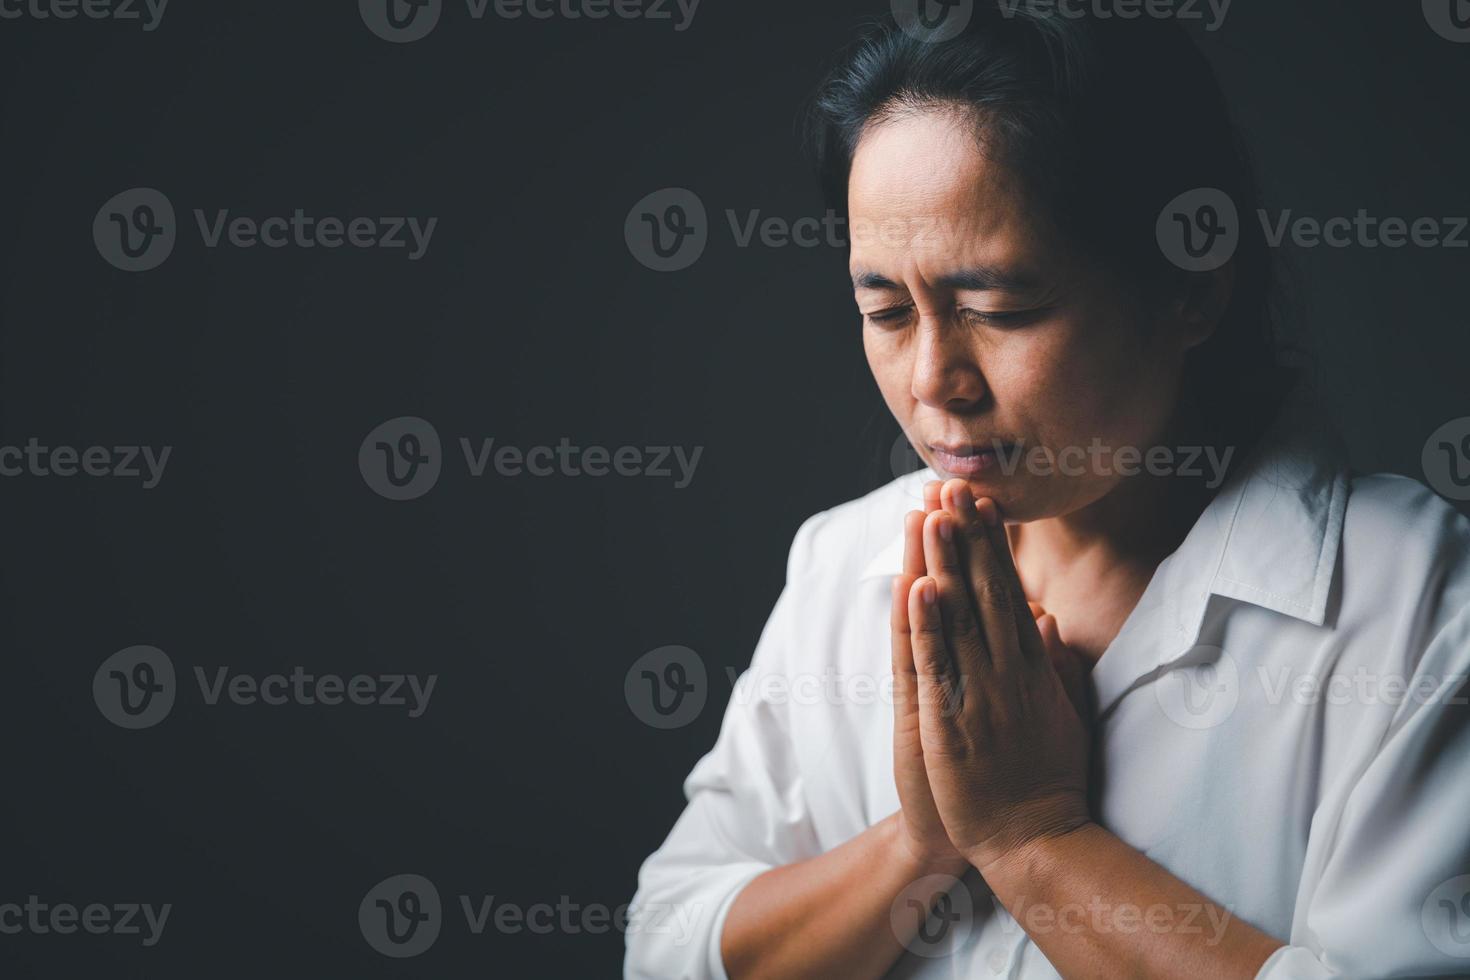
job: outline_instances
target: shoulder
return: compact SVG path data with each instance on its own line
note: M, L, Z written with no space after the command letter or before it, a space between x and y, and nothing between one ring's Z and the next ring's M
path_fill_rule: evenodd
M1408 575L1418 582L1431 575L1453 578L1470 577L1470 521L1423 483L1400 474L1353 475L1343 521L1343 556L1371 561L1385 575L1399 576Z
M814 514L804 521L794 536L787 563L787 583L796 584L815 578L832 583L851 583L867 575L898 570L898 560L901 556L903 517L909 510L922 509L922 487L935 476L931 471L921 470L898 478L862 496Z
M1394 650L1407 661L1403 666L1413 669L1435 640L1461 628L1452 624L1465 622L1470 610L1470 521L1421 482L1399 474L1354 475L1343 519L1339 624L1351 631L1388 640L1381 654L1394 657Z

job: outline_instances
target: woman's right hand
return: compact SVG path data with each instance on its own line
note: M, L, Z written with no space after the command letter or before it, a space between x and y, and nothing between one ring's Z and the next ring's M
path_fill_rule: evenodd
M905 516L905 541L903 569L893 582L891 617L891 640L894 712L894 773L901 809L898 816L899 837L911 857L922 866L954 870L968 867L968 861L953 846L940 819L928 779L921 743L918 683L912 648L908 610L908 597L915 581L927 573L922 539L925 511L912 511ZM938 507L938 483L934 483L933 507ZM926 486L926 511L931 494Z

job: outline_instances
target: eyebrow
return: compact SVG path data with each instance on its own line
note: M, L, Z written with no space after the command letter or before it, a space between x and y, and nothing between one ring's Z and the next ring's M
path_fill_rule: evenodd
M1000 291L1023 292L1039 288L1039 283L1026 276L1006 272L991 266L978 266L949 273L940 277L934 286L967 291ZM903 288L887 277L873 271L859 271L851 277L855 289L895 290Z

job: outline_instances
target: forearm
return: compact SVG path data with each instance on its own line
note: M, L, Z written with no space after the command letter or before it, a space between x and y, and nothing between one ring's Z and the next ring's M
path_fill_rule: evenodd
M993 892L1063 977L1203 976L1251 978L1282 943L1231 914L1097 824L1088 824L1068 834L1041 839L980 868Z
M970 867L960 859L929 864L912 856L901 841L897 813L825 854L766 872L750 882L736 898L727 917L720 940L723 959L732 980L776 980L780 978L834 978L852 980L883 977L918 931L919 915L892 917L892 904L904 890L928 874L947 874L958 878Z

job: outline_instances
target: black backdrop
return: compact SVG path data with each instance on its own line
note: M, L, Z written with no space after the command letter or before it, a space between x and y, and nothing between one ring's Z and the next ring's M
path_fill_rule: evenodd
M4 793L0 902L171 904L159 942L126 935L0 933L0 973L11 976L617 976L623 943L617 931L468 931L457 898L612 909L631 898L639 861L661 841L682 805L680 780L715 738L723 705L780 587L789 537L803 518L887 480L893 436L865 368L839 247L739 247L724 213L793 219L824 213L795 136L799 106L857 17L884 4L704 0L686 30L674 20L474 19L453 0L427 38L399 45L374 37L352 2L174 3L153 31L123 20L0 18L4 225L0 242L0 446L172 447L162 480L25 474L1 479ZM1470 46L1438 36L1411 0L1238 0L1220 31L1196 31L1218 65L1277 207L1308 215L1466 216ZM1423 475L1420 452L1436 427L1466 414L1465 249L1294 249L1297 336L1316 352L1323 387L1360 468ZM429 249L205 247L194 208L237 216L438 217ZM206 703L194 668L209 672L439 675L420 718L397 706ZM703 449L689 486L662 477L469 475L459 438L502 444ZM358 930L358 905L379 881L402 872L429 877L447 907L439 941L415 960L381 957ZM690 269L659 274L630 254L623 222L640 197L672 186L692 189L709 210L709 247ZM90 229L105 201L133 187L158 188L178 211L178 243L159 268L133 274L104 262ZM428 419L444 442L439 483L413 501L386 500L360 474L358 450L373 427L402 415ZM158 725L126 731L99 711L92 682L106 657L137 644L164 650L177 672L177 702ZM624 678L639 656L669 644L694 649L708 669L706 709L675 731L644 725L625 697Z

